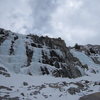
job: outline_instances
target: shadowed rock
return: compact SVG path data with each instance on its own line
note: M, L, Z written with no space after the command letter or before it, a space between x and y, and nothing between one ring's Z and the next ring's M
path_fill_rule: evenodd
M100 100L100 92L96 92L98 93L95 93L81 97L79 100Z

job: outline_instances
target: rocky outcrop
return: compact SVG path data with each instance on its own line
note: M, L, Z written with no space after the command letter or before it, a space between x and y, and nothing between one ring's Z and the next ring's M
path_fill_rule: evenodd
M76 44L74 48L79 51L81 52L85 52L86 55L90 57L93 61L94 63L99 64L100 64L100 57L99 59L100 51L100 45L89 45L91 44L85 45L80 45Z
M73 78L71 77L75 78L78 77L82 75L77 66L80 66L80 68L83 68L82 64L80 62L77 58L73 57L69 50L66 46L65 42L60 38L50 38L46 36L47 37L40 36L42 37L40 37L36 35L27 35L27 39L30 39L31 40L31 44L30 41L27 43L29 45L31 49L28 50L28 46L26 50L31 53L29 54L28 52L27 57L31 59L30 60L29 62L31 62L32 56L32 54L34 50L34 48L40 48L41 52L42 60L39 60L37 61L43 64L47 64L52 66L56 69L52 71L52 75L56 76L57 77L68 77ZM41 66L40 68L42 72L43 76L44 74L48 74L50 73L46 66L48 65L45 66Z
M96 92L98 93L95 93L81 97L79 100L100 100L100 92Z
M0 65L0 75L2 75L6 77L10 77L10 75L8 71L3 67Z
M28 45L26 43L26 49L27 61L27 66L29 66L32 61L33 51L34 50L29 49Z
M53 76L60 77L65 77L74 78L82 76L81 70L79 69L84 70L84 68L80 61L71 54L68 47L66 47L65 41L60 38L49 38L47 35L46 37L42 36L32 35L33 34L27 35L21 35L14 33L13 32L2 29L0 29L0 47L1 53L0 55L7 55L2 57L4 58L2 59L7 59L7 63L9 63L9 68L13 70L14 69L18 73L22 70L26 73L35 74L33 73L37 71L41 71L41 74L52 74ZM5 49L6 46L6 52L3 52ZM5 66L6 66L4 61L2 61ZM9 59L7 58L6 57L6 56L10 58ZM14 58L15 60L12 59ZM26 69L24 68L27 67ZM24 60L21 60L22 59ZM35 70L36 68L36 71Z
M9 34L9 31L5 30L0 28L0 45L6 40Z

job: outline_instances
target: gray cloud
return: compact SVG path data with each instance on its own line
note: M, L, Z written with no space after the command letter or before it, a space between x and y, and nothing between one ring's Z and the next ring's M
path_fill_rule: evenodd
M31 15L32 11L30 6L29 5L29 0L9 0L11 1L7 0L0 0L0 27L1 27L5 28L10 29L16 32L20 32L23 33L29 31L27 30L31 30L33 24L32 21L33 20Z
M50 32L51 33L53 28L50 23L51 21L51 16L54 11L55 13L55 10L57 6L56 4L57 4L55 0L32 0L34 1L30 1L32 12L32 13L34 20L34 24L36 25L33 25L33 29L36 29L33 31L37 30L37 32L48 33Z
M68 45L72 45L76 43L82 44L86 44L90 43L95 44L100 44L100 39L99 41L100 33L100 13L99 15L100 9L100 5L99 7L100 0L90 1L92 0L10 0L10 3L9 0L0 0L0 27L12 30L13 31L21 33L32 33L39 34L48 35L52 37L61 37L65 40Z

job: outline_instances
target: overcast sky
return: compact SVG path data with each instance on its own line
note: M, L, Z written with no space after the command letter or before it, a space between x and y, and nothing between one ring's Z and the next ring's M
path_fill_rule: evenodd
M65 40L67 45L74 45L75 43L84 44L100 44L100 38L99 40L100 34L100 0L0 0L0 27L3 28L12 30L12 31L24 34L33 33L41 35L48 35L52 37L60 37Z

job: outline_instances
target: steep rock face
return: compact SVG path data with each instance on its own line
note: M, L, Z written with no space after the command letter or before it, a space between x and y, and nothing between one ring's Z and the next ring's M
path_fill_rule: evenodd
M6 68L2 65L0 65L0 75L7 77L10 77L10 74Z
M44 37L42 36L40 37L36 35L28 35L26 36L18 34L12 33L11 31L3 30L5 29L0 29L0 63L7 67L8 67L9 70L16 73L22 73L31 75L42 74L50 74L57 77L64 77L75 78L83 75L82 70L84 73L84 67L79 60L72 55L69 50L69 48L67 48L65 42L60 38L54 38Z
M8 35L8 31L4 30L5 29L0 29L0 46L2 42L3 44L4 39L5 41Z

